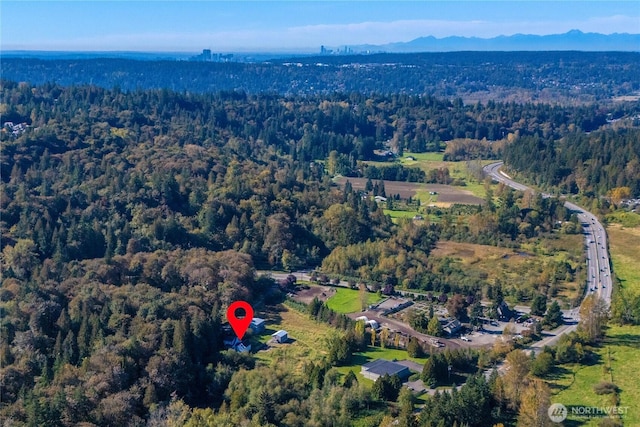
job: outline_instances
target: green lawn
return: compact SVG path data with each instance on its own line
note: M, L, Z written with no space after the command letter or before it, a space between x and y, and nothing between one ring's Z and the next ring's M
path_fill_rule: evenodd
M440 162L443 161L444 152L437 152L415 153L411 153L405 152L403 156L400 159L402 163L412 164L410 162L425 161L438 161ZM407 157L412 157L417 160L408 160Z
M424 364L428 358L410 358L405 350L384 348L368 346L367 351L355 353L352 357L349 365L336 368L342 375L346 375L351 369L355 373L359 382L370 387L373 385L373 381L363 377L360 373L362 365L377 359L385 359L390 361L399 360L410 360L420 364Z
M423 213L413 210L392 210L384 209L383 211L385 215L389 215L394 223L397 223L397 220L401 218L407 218L412 219L416 215L421 215L431 223L436 223L440 221L440 217L434 214L426 215L428 214Z
M384 209L383 211L385 215L389 215L392 219L403 218L412 218L417 215L421 215L418 211L414 211L394 210Z
M358 290L343 288L336 288L336 292L332 297L327 300L327 306L333 310L340 313L351 313L361 311L361 304ZM378 302L382 299L377 293L367 293L367 304L374 304Z
M632 426L640 425L640 389L638 382L640 367L640 326L613 326L607 332L607 336L602 346L597 351L599 361L591 365L564 365L556 371L557 378L551 381L552 391L551 403L561 403L569 408L575 405L580 405L600 407L612 406L609 395L598 395L593 391L593 386L603 380L610 381L612 377L615 384L621 389L619 406L629 408L624 420L625 425ZM598 423L598 419L588 421L585 425L595 427ZM604 371L609 364L609 353L611 357L611 372ZM569 420L584 421L584 419L569 416Z

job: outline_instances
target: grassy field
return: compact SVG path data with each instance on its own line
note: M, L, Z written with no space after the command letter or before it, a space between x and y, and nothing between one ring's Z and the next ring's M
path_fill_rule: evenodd
M439 162L443 162L444 153L440 152L413 153L405 153L400 159L401 162L408 165L414 164L421 161ZM408 157L412 157L416 160L409 160Z
M327 306L333 310L340 313L351 313L361 311L361 304L358 290L343 288L336 288L336 294L327 300ZM374 304L378 302L382 299L377 293L367 293L367 304Z
M410 219L417 215L421 215L418 211L412 210L394 210L384 209L383 211L385 215L389 215L392 219L405 218L410 218Z
M275 346L266 351L260 351L255 354L257 361L269 365L277 361L283 364L289 369L294 372L300 373L305 362L310 361L319 361L326 353L324 343L331 333L336 333L335 329L328 325L311 320L308 316L293 309L281 305L276 309L270 309L268 313L260 313L261 317L265 318L267 325L265 332L250 339L255 343L265 343L271 339L271 334L281 329L287 330L290 339L289 343Z
M633 228L624 227L618 224L610 224L607 228L607 233L609 237L610 248L610 252L613 264L613 270L616 278L621 286L636 293L640 293L640 270L637 263L640 259L640 226Z
M332 333L339 333L331 326L311 320L307 315L285 306L280 305L277 309L270 309L268 313L259 313L267 322L267 329L261 334L250 339L254 345L267 343L271 338L271 334L278 330L283 329L287 331L291 341L286 344L276 345L266 351L260 351L255 354L257 362L270 366L276 362L295 372L300 373L305 362L321 360L326 354L323 343ZM410 358L405 350L383 348L368 346L366 351L354 354L349 365L337 368L340 373L345 375L352 369L361 383L371 386L374 382L360 376L360 365L379 358L390 360L411 360L421 364L425 362L427 358Z
M443 161L444 153L405 153L400 161L403 165L410 166L418 166L426 172L430 170L445 167L449 169L450 176L455 179L464 180L465 186L457 187L473 193L473 195L484 199L486 195L484 184L473 177L468 169L466 161L457 162ZM493 162L493 160L483 160L480 162L482 166ZM409 160L408 157L412 157L416 160Z
M606 221L609 223L615 223L619 224L624 227L632 228L636 227L640 227L640 214L632 212L620 211L616 211L616 212L606 215Z
M433 169L448 168L451 177L460 181L464 181L465 185L456 187L468 191L475 196L484 199L486 192L483 183L474 178L468 169L466 161L454 162L442 160L445 154L441 152L413 153L405 152L404 155L397 160L403 165L409 167L418 167L426 172ZM366 163L374 166L383 167L392 164L392 162L378 161L367 161ZM493 162L495 160L483 160L480 162L482 166ZM418 195L425 203L428 198L423 199L419 193Z
M438 223L441 218L434 214L430 215L426 215L425 213L421 213L415 210L392 210L384 209L383 211L385 215L389 215L394 223L397 223L399 218L406 218L411 219L415 217L413 216L420 215L424 217L422 218L428 219L429 223Z
M556 239L541 239L537 242L519 250L483 245L445 241L440 241L432 253L434 258L451 257L467 274L486 278L490 283L494 283L496 279L521 287L536 286L536 281L547 265L552 262L566 261L575 268L582 263L582 237L578 235L566 235L558 234ZM558 297L568 303L581 292L580 278L576 277L574 281L560 283Z
M556 378L550 381L553 395L551 399L552 403L561 403L569 408L576 405L600 407L612 406L610 395L598 395L593 391L593 386L603 380L610 381L613 377L613 382L621 389L619 406L629 408L624 420L626 426L640 426L640 388L638 384L638 372L640 372L640 326L613 326L607 332L607 336L602 346L597 349L598 361L591 365L564 365L556 371ZM598 419L593 419L579 425L593 426L598 425ZM570 416L569 419L576 421L585 421L585 419ZM610 366L611 370L605 369ZM611 358L609 363L609 354Z

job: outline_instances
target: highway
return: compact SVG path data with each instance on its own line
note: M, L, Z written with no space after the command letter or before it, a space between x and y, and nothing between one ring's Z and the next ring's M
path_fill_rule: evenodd
M594 293L604 300L609 307L611 303L612 283L609 256L607 248L607 238L604 228L595 215L572 203L566 202L563 206L576 213L582 227L585 242L587 278L583 296ZM544 346L553 346L562 335L576 330L579 322L579 306L563 311L564 324L553 331L545 332L542 340L532 344L530 348L537 353L541 351ZM484 167L484 172L493 179L519 191L527 191L536 192L531 188L514 180L501 170L503 162L495 162ZM299 280L311 280L310 272L304 271L292 272ZM267 273L277 280L286 278L289 273L263 271L258 273ZM338 286L348 287L348 283L341 280ZM551 197L550 194L542 193L542 197ZM466 343L459 343L464 347Z
M612 283L607 241L607 237L604 228L596 216L582 208L570 202L565 202L563 206L576 213L582 227L584 236L587 260L587 280L583 296L594 293L604 300L609 307L611 303ZM533 189L515 181L501 170L504 162L495 162L484 167L484 172L494 180L520 191L530 191L536 193ZM563 312L565 317L577 321L579 317L579 306ZM542 193L542 197L552 197L548 194Z

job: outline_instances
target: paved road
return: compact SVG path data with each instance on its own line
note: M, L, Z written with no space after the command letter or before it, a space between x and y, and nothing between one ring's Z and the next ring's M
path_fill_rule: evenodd
M413 336L428 346L432 339L440 341L445 346L441 349L447 348L451 349L463 347L462 343L456 340L432 336L418 332L405 323L390 317L382 316L377 310L368 310L364 312L352 313L348 314L348 316L354 319L361 316L365 316L370 320L375 320L380 326L389 328L390 330L400 332L407 336ZM424 347L427 349L430 347Z
M570 210L576 213L582 227L585 240L585 247L587 255L587 282L585 286L584 295L595 293L610 306L611 302L612 282L606 232L596 216L571 202L565 202L564 206ZM522 184L514 181L505 173L501 169L503 162L495 162L484 167L484 172L496 181L501 182L510 187L522 191L536 192L532 189ZM546 345L550 345L556 341L562 333L567 333L576 328L576 324L570 325L553 340L539 342L533 347L540 347ZM579 318L579 306L564 312L565 318L577 322ZM552 197L548 194L542 193L542 197Z
M610 306L611 302L612 283L609 256L607 248L607 238L604 228L595 215L570 202L565 202L565 207L576 213L582 227L585 240L585 249L587 253L587 281L584 291L585 296L594 292ZM529 346L534 352L538 353L546 346L554 345L562 335L576 330L579 320L579 307L574 307L568 310L562 310L565 323L553 331L549 331L543 339ZM532 188L512 180L510 176L502 171L503 162L495 162L484 167L484 172L493 179L519 191L529 191L536 193ZM403 324L393 319L376 317L373 313L365 313L371 318L376 320L381 324L387 323L387 325L424 340L430 338L424 334L420 334ZM275 280L284 279L290 273L271 272L260 272L270 274ZM441 338L451 349L459 346L466 347L463 343L452 340L446 340ZM310 280L309 272L295 272L294 275L300 280ZM338 286L348 287L347 281L341 281ZM542 197L551 197L550 193L542 193Z

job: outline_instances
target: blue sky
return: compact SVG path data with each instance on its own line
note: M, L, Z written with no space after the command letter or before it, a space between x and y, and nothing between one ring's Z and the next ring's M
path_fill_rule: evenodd
M1 0L0 5L0 45L3 50L69 50L92 51L115 50L140 51L174 51L195 52L208 47L214 51L309 50L317 51L320 45L331 47L359 44L380 44L410 40L423 36L447 37L452 35L486 37L516 34L554 34L576 29L586 32L615 33L640 33L640 1L445 1L354 1L344 2L322 1L170 1L13 1Z

